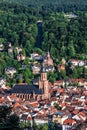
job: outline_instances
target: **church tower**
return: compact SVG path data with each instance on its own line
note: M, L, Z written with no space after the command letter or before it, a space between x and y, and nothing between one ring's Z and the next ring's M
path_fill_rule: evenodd
M50 54L48 50L47 54L47 58L50 58Z
M50 55L49 50L47 54L45 59L44 57L44 59L43 64L49 66L53 66L53 61Z
M46 99L50 97L49 93L49 89L47 77L47 73L43 70L41 73L41 76L39 82L39 89L42 89L43 93L43 99Z

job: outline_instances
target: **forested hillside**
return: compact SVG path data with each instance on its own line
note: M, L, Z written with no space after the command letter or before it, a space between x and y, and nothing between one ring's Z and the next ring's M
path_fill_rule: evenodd
M56 67L58 65L57 64L61 63L61 59L64 57L67 61L71 58L85 60L87 60L87 11L80 11L68 12L66 13L62 11L62 12L52 10L50 11L45 10L41 9L37 10L37 8L30 6L26 6L14 3L2 2L0 2L0 47L4 46L4 51L0 50L0 76L5 75L5 69L10 66L16 68L17 72L16 78L11 79L11 81L10 82L8 76L8 83L16 83L16 79L19 80L18 78L23 79L25 81L30 83L29 79L30 80L31 80L33 76L31 72L30 67L28 71L26 68L26 71L21 72L22 65L24 64L28 64L28 66L30 66L29 61L28 62L31 53L33 52L37 52L42 55L44 55L49 49L52 58L53 58ZM21 47L22 49L22 54L27 57L25 58L27 59L20 63L17 59L17 54L15 50L16 47ZM10 49L12 49L14 53L10 54L9 55L8 48L8 44L10 41L12 45ZM38 20L41 21L41 30L38 31L38 25L37 27ZM29 72L29 74L27 77L27 72ZM39 44L40 43L40 48L38 48ZM41 32L41 35L38 34ZM69 76L69 74L66 75ZM28 81L25 80L28 79ZM79 77L81 76L76 76Z
M55 11L49 12L37 11L37 9L30 7L25 7L21 5L4 3L1 3L0 6L0 42L4 43L5 44L6 42L10 42L13 44L11 45L17 46L22 45L25 50L26 55L29 55L33 50L34 52L33 48L37 47L36 45L38 33L37 22L40 18L43 22L42 23L42 48L44 51L48 51L48 48L50 51L52 56L56 58L67 57L72 58L70 57L75 57L79 54L86 54L87 52L87 13L85 12L75 12L76 17L72 18L70 18L66 17L66 14L62 12L63 13L53 12Z
M63 11L67 12L65 11L69 12L67 11L83 10L87 10L87 0L52 0L54 1L50 0L5 0L8 1L13 2L17 2L17 3L29 6L37 7L38 9L41 8L45 10L50 10L51 11L52 10Z

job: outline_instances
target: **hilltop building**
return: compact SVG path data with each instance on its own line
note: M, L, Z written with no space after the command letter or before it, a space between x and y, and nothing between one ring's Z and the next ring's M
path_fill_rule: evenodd
M48 52L45 58L44 57L43 65L52 66L53 66L53 61L50 55L49 50Z
M53 60L50 55L49 50L43 61L43 66L46 72L50 72L48 71L53 72L54 71L54 67Z

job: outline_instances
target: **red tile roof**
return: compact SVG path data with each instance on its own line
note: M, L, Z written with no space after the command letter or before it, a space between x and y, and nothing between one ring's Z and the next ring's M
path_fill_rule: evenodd
M27 118L30 122L32 120L32 116L30 116Z
M82 111L83 112L79 112L79 116L80 115L84 117L86 117L85 113Z
M73 119L65 119L63 123L64 125L68 125L72 124L72 125L76 123L77 122Z
M76 109L73 111L73 115L74 113L75 115L79 113L79 111L80 110Z
M13 107L16 108L20 106L20 104L19 103L15 103Z
M38 102L33 102L29 104L33 106L31 107L37 107L39 105Z

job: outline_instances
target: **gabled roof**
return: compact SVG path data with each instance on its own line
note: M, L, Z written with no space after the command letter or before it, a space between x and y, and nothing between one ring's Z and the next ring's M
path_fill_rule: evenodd
M68 125L72 124L72 125L76 123L77 122L73 119L65 119L63 123L64 125Z
M38 85L32 85L20 84L22 85L18 84L16 86L15 84L11 90L12 93L23 94L34 94L32 93L38 94L42 94L42 90L39 89Z

